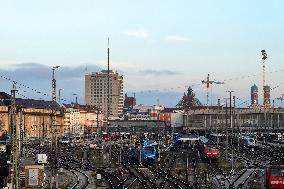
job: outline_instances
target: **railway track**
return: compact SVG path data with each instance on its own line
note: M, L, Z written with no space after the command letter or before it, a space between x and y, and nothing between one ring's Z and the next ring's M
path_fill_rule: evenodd
M155 172L161 176L166 181L170 183L172 187L179 188L194 188L192 185L171 174L171 170L175 164L177 159L179 159L179 156L181 156L185 154L179 147L177 148L172 147L169 152L170 154L171 155L167 155L163 161L163 164L162 164L160 169L156 169ZM161 186L161 188L166 188L166 184L164 181Z
M72 188L81 189L85 189L89 186L90 182L89 180L90 180L88 176L82 169L82 163L78 161L71 158L67 158L65 155L64 157L60 156L59 159L59 164L76 175L77 179L77 181Z

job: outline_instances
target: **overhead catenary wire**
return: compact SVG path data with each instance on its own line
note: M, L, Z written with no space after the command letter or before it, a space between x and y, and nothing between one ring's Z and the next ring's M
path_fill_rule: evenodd
M158 89L144 90L137 90L132 92L135 92L137 94L141 93L142 94L153 93L158 92L169 91L173 91L177 89L181 89L183 88L187 89L189 86L194 87L200 86L201 88L202 84L200 83L191 83L193 84L181 85L175 87L163 88L159 90ZM16 83L19 89L19 86L21 86L27 89L22 92L27 92L27 90L33 92L38 95L42 95L42 97L49 97L51 96L47 93L34 88L27 85L23 83L10 78L1 74L0 73L0 77L8 81L12 82L16 82ZM221 81L225 82L226 81L225 85L228 84L229 81L239 80L240 79L244 79L261 75L261 73L257 74L254 74L226 79ZM281 69L283 68L268 72L269 74L276 73L280 72L279 73L284 71L284 69ZM72 100L68 100L63 98L60 98L60 101L64 103L70 102L71 104L72 102ZM277 84L277 87L272 88L271 90L275 90L275 89L280 87L284 82Z
M40 91L40 90L33 88L27 85L17 81L5 76L0 74L0 77L6 80L16 84L18 89L22 89L22 87L23 87L31 92L33 92L38 95L42 95L42 97L51 97L48 93ZM68 100L63 98L61 98L61 101L66 103L67 102L73 103L72 102L72 100ZM29 98L22 94L19 96L25 97L23 98L29 99ZM25 90L23 90L23 92L28 92Z
M172 91L178 89L187 89L189 86L194 87L198 87L198 86L202 87L202 83L194 83L190 84L186 84L180 85L174 87L162 88L159 90L156 89L152 90L139 90L133 92L140 93L152 93L158 91ZM234 77L222 80L221 81L226 83L223 85L228 85L230 81L233 81L245 79L253 77L255 77L259 76L263 73L260 73L256 74L245 75L238 77ZM282 69L283 68L268 72L270 74L284 72L284 68ZM278 84L279 85L282 83Z

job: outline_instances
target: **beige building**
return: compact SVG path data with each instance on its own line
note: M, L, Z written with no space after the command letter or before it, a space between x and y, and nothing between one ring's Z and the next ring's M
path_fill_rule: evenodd
M23 138L37 137L36 138L44 136L44 137L51 138L53 132L56 132L58 136L68 135L72 135L77 136L86 133L96 132L98 128L102 127L104 122L104 114L96 109L92 106L88 106L75 104L64 105L60 107L57 103L56 110L56 125L54 126L51 125L52 111L53 113L51 101L38 100L30 99L21 99L17 98L16 101L17 112L16 115L16 123L18 128L22 128ZM0 137L2 133L9 132L9 109L11 105L10 100L10 95L4 92L0 92ZM55 129L52 131L52 127Z
M63 120L64 135L69 136L67 135L75 136L82 135L88 133L96 132L98 127L99 128L103 126L104 119L104 116L102 112L98 111L95 107L85 105L75 104L64 104L64 122Z
M52 105L51 101L36 100L30 99L16 99L16 105L17 109L16 118L16 123L19 129L22 126L23 136L28 138L31 137L37 137L44 136L50 138L52 133L51 117L53 110L51 109ZM9 132L9 116L10 100L9 102L10 96L6 93L0 91L0 99L2 99L0 102L0 129L1 133L5 132ZM61 111L57 105L56 118L56 125L52 127L54 128L53 132L55 132L59 135L63 135L63 115Z
M105 114L103 115L107 115L108 105L108 72L107 70L103 70L100 72L96 72L91 74L85 75L85 99L86 105L92 105L97 107ZM118 117L122 115L123 113L123 76L119 75L116 71L110 70L110 85L109 83L110 91L110 95L109 99L110 107L110 112L109 116L112 117Z

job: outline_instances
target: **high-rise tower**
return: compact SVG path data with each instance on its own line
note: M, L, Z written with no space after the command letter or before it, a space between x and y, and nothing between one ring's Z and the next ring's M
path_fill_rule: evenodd
M264 106L270 106L270 86L266 86L268 85L264 86Z
M254 84L251 88L251 106L255 106L258 105L258 87Z
M104 115L108 115L108 108L109 110L109 115L110 117L114 117L121 116L123 113L123 76L118 74L116 71L110 70L108 74L108 70L103 70L100 72L96 72L91 74L85 75L85 101L87 105L93 105L97 107L101 110L103 111ZM108 90L108 85L109 87L109 93Z

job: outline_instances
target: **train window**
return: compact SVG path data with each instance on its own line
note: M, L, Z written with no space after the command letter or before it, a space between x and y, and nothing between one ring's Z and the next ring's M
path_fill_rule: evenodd
M278 168L280 169L274 168L272 169L271 170L271 176L284 176L284 168Z
M277 169L271 169L271 176L278 176L279 174L279 170Z
M152 147L146 147L146 154L153 154L154 152L154 148Z

